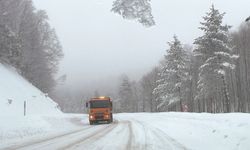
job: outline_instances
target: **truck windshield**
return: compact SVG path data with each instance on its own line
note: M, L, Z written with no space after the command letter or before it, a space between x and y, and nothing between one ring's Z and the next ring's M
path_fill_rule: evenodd
M107 100L97 100L95 101L90 101L90 108L106 108L110 107L110 102Z

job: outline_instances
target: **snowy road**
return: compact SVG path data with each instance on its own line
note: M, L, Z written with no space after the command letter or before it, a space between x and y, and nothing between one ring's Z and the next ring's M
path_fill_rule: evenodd
M250 136L250 124L248 123L249 119L249 115L239 115L235 114L231 115L219 115L203 114L159 113L152 114L142 113L140 114L121 114L115 115L115 120L113 124L88 125L87 121L82 121L82 127L76 130L54 136L50 136L39 140L35 138L32 140L24 142L16 143L3 148L9 150L45 150L94 150L143 150L187 150L194 149L201 150L199 149L238 150L246 150L249 148ZM232 122L233 119L235 121L236 118L236 122ZM240 120L246 120L243 122Z
M108 149L130 150L135 149L135 150L158 149L175 149L186 150L187 148L159 130L155 128L150 128L139 122L135 120L131 121L116 121L112 124L103 124L91 126L86 125L85 127L79 130L72 132L52 137L37 141L31 141L27 143L15 145L5 149L33 150L56 149L64 150L69 149L78 150L87 149L91 150L96 149ZM135 136L138 135L139 137Z

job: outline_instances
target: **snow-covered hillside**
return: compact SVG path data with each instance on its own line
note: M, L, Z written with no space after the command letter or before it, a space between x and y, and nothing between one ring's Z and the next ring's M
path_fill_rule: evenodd
M0 125L0 145L5 140L22 138L26 136L36 135L47 132L51 129L51 125L49 121L44 116L61 116L64 114L58 109L58 105L53 100L48 97L38 89L31 84L17 73L14 68L0 64ZM24 116L24 101L26 101L26 116ZM60 119L54 119L57 120L62 120Z
M58 108L58 105L38 89L32 85L26 80L17 73L13 68L0 64L0 109L1 111L0 116L23 116L24 112L24 101L26 101L27 105L27 115L42 114L61 114L61 112Z

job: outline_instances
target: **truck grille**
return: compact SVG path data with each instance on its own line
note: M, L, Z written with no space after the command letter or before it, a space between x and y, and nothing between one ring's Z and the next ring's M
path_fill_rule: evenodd
M104 113L100 112L96 113L95 112L95 116L104 116Z
M102 116L96 116L96 120L103 120L105 118Z
M95 116L96 120L103 120L104 118L104 113L95 113Z

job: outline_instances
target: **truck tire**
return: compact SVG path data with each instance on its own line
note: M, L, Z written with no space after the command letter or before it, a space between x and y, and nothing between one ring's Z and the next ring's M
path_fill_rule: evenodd
M113 122L113 114L111 112L111 122Z
M93 125L93 121L89 121L89 124L92 125Z

